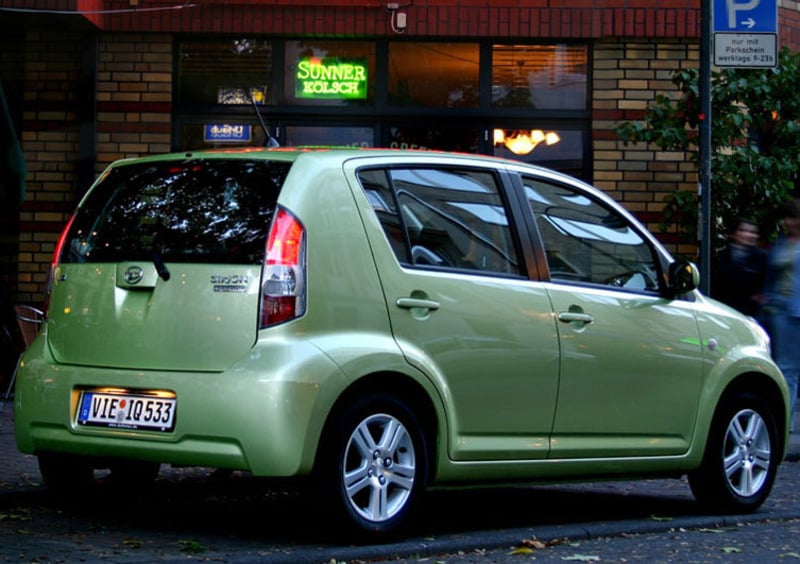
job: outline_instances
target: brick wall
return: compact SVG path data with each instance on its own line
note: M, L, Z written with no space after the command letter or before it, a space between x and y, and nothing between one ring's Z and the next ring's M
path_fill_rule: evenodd
M90 86L96 90L96 118L82 109L85 105L86 57L95 55L90 43L96 40L84 33L27 33L24 60L24 129L22 146L28 170L25 202L19 215L18 265L14 296L15 301L37 304L43 302L49 266L58 237L80 197L84 194L92 179L114 160L170 151L171 134L172 36L152 34L102 34L97 45L96 82L90 80ZM89 157L90 170L81 176L78 169L86 160L87 138L93 143L97 158Z
M147 34L102 34L100 40L97 85L97 173L117 159L170 151L171 137L171 103L172 97L173 45L171 35Z
M20 213L19 224L18 271L15 301L38 304L42 301L50 260L60 232L75 203L74 187L76 176L76 163L79 157L80 125L77 112L82 59L83 36L79 33L53 32L44 33L30 32L25 36L24 73L24 101L22 147L28 172L26 180L26 197Z
M677 190L697 191L698 181L696 168L684 152L662 152L644 143L626 145L616 137L615 129L622 121L642 120L646 109L658 93L669 93L675 90L671 79L676 69L699 67L699 43L659 41L654 42L609 40L595 43L593 57L593 99L592 104L593 134L594 183L600 188L609 192L648 225L673 252L694 256L696 249L693 245L680 246L675 232L660 233L659 225L667 196Z
M6 48L0 50L0 77L4 94L12 119L15 132L18 136L22 130L22 86L24 75L24 33L19 31L6 34L8 42ZM3 292L15 290L17 283L17 261L19 234L19 217L18 210L0 207L0 306L4 297Z

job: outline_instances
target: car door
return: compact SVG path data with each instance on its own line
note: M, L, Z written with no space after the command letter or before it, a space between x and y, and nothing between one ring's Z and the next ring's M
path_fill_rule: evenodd
M501 177L495 169L444 163L439 158L435 164L401 164L372 168L349 167L371 206L365 206L364 218L387 301L393 333L407 360L434 381L446 406L450 457L456 460L530 459L546 457L557 392L558 344L548 295L541 283L529 281L513 228L512 214L502 193Z
M532 176L522 177L526 199L533 214L548 265L550 280L547 287L557 322L561 354L561 374L551 450L551 458L645 456L676 454L687 451L694 428L700 392L703 354L696 320L687 300L667 298L662 290L664 258L632 218L617 206L575 186Z

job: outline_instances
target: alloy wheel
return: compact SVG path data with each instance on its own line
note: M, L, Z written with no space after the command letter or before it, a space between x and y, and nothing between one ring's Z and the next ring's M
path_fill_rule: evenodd
M385 414L376 414L368 417L359 423L347 442L344 460L343 479L346 496L352 507L362 518L372 522L383 522L390 519L402 511L411 496L415 478L416 468L414 450L411 436L403 424L395 417Z
M723 460L725 473L729 485L736 494L745 497L751 496L759 491L765 483L769 473L771 457L771 446L768 428L761 416L756 411L749 409L743 409L733 417L727 428L723 445Z

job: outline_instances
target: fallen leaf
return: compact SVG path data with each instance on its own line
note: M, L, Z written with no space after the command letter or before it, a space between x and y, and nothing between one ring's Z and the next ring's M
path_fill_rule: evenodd
M539 539L527 539L521 542L525 546L534 549L542 549L547 548L547 544Z
M741 548L737 547L724 547L721 549L723 553L729 554L734 553L742 553L743 551Z
M517 547L511 550L508 554L511 555L530 554L534 552L535 551L531 548L524 546L522 547Z
M137 549L143 547L143 542L137 539L128 537L123 539L122 544L129 548L135 548Z
M779 558L791 558L800 559L800 553L794 552L790 552L786 553L779 554Z
M15 521L29 521L30 517L25 515L13 513L0 513L0 521L6 520Z
M181 546L180 551L192 554L196 554L201 553L205 551L201 543L195 540L179 540L178 542Z
M656 521L672 521L673 519L672 517L660 516L652 515L651 514L650 519Z

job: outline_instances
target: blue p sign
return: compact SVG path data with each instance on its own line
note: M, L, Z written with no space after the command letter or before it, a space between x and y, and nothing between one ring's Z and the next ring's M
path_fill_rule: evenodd
M735 0L726 0L727 13L728 19L728 27L732 29L737 29L737 19L740 11L750 11L756 8L759 4L761 0L748 0L744 2L738 2Z
M713 0L714 4L714 32L753 33L777 33L777 0Z

